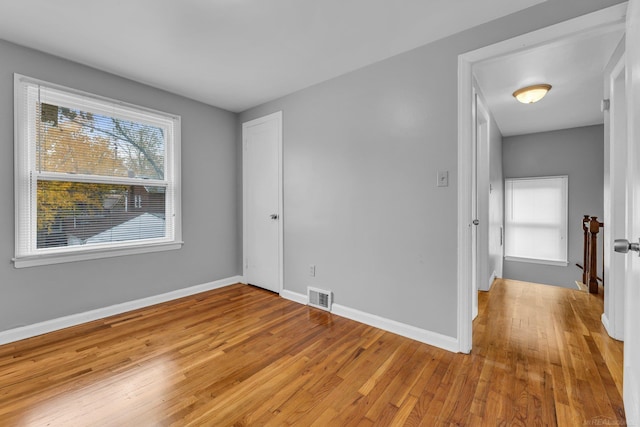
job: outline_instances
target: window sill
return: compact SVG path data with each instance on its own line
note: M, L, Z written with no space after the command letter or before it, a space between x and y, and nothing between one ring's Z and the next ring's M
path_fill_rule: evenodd
M547 260L539 259L525 258L509 256L505 256L504 258L506 261L510 261L530 263L548 265L565 267L569 265L569 261L561 261Z
M12 259L15 268L20 268L38 266L71 262L132 255L180 249L184 242L171 242L165 243L135 246L106 249L87 250L83 251L30 256L17 258Z

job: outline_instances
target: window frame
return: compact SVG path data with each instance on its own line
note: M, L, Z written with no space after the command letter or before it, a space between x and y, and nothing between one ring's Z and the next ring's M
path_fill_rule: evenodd
M521 177L522 178L505 178L505 252L504 259L508 261L513 261L540 264L558 266L569 266L569 260L568 252L569 240L568 218L569 212L569 175L555 175L553 176ZM559 260L530 257L521 257L512 255L508 255L508 238L507 236L509 231L508 222L509 207L507 201L509 191L508 186L508 181L539 181L549 179L563 179L562 192L562 220L561 231L564 243L562 250L563 255L563 259Z
M103 258L179 249L182 247L180 166L181 142L181 117L163 112L40 80L15 73L14 78L14 177L15 211L15 257L11 260L17 268ZM36 108L28 108L28 89L34 86L45 88L51 92L49 99L62 101L64 106L136 122L160 127L166 131L164 167L165 171L163 179L127 178L37 171L35 160L36 130ZM37 180L54 180L91 183L141 185L166 187L172 196L165 199L165 216L166 236L162 238L105 243L86 246L64 246L49 248L37 248Z

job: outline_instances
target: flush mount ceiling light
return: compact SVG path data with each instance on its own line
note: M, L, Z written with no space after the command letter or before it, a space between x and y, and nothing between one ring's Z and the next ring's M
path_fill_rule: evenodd
M548 84L538 84L536 85L524 87L515 91L512 95L520 102L526 104L534 103L540 100L545 96L552 86Z

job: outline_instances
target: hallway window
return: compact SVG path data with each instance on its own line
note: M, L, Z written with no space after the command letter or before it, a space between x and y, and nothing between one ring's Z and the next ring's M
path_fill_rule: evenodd
M539 263L564 266L568 265L567 243L568 193L568 176L551 176L553 177L515 178L505 180L505 259L510 260Z

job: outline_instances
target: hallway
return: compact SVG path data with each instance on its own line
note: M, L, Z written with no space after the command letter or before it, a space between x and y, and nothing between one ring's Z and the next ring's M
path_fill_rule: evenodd
M471 410L475 414L484 414L482 422L486 423L488 414L496 420L506 420L509 425L560 425L625 425L622 390L623 343L609 338L600 320L603 309L602 296L563 288L502 279L498 279L489 292L479 292L479 315L474 322L473 355L485 359Z

